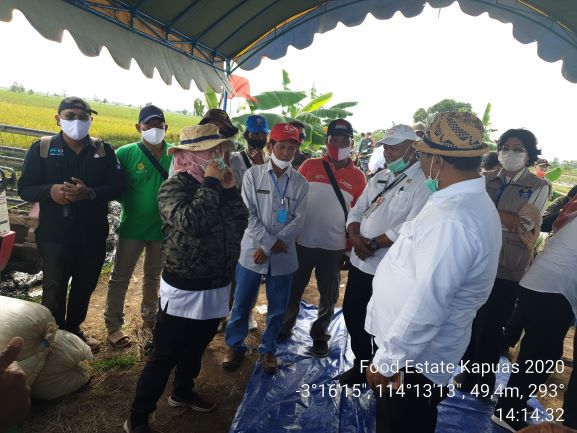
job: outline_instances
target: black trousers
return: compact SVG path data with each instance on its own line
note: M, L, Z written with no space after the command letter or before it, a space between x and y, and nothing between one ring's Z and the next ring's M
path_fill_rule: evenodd
M310 334L313 340L323 340L328 341L330 337L327 330L333 315L335 305L338 299L339 293L340 272L344 250L328 250L317 248L310 248L302 246L297 243L296 247L299 267L293 276L291 295L283 321L281 333L289 333L294 326L300 309L300 302L304 292L310 280L314 268L318 290L320 295L317 319L312 324Z
M43 285L42 304L51 311L59 327L73 333L78 333L86 317L91 295L96 287L105 258L106 250L106 238L75 244L38 241L37 246L42 259ZM70 291L67 298L68 286L70 280Z
M551 370L555 368L555 362L562 358L564 339L574 319L574 315L571 305L564 296L560 294L535 292L521 287L518 300L519 312L525 333L516 362L520 368L518 373L512 373L507 386L512 389L518 390L522 398L507 396L499 399L498 406L507 410L511 409L520 410L524 409L530 394L539 385L545 383L550 374Z
M364 327L368 304L372 295L372 283L374 276L366 273L351 265L349 271L347 284L343 302L343 314L347 329L351 339L351 347L355 356L354 365L355 369L360 368L362 360L370 361L373 356L371 344L372 337L366 332Z
M499 361L503 339L503 334L502 330L513 312L520 288L518 282L497 278L487 301L479 310L473 322L471 340L462 361L470 361L469 366L480 365L494 365ZM468 374L464 384L468 386L476 384L486 384L493 388L495 384L495 375L492 371L484 375Z
M568 386L565 393L563 407L565 420L563 424L574 429L577 429L577 365L575 365L577 358L577 331L574 338L573 355L573 367Z
M389 394L386 387L381 391L375 391L376 403L376 433L435 433L438 412L436 407L446 396L446 389L435 384L421 374L413 373L404 375L404 395L393 393ZM425 397L425 390L431 390L430 396Z
M172 316L159 309L153 337L153 352L150 359L146 364L139 379L131 411L139 418L146 417L156 409L156 403L163 393L172 369L176 366L173 385L173 394L184 399L190 398L194 385L194 380L200 372L202 357L206 348L216 334L220 319L196 320Z

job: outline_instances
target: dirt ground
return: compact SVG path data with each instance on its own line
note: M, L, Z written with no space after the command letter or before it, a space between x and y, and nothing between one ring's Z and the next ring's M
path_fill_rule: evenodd
M143 346L148 337L141 329L140 309L142 269L139 263L128 290L125 313L125 330L137 344L123 350L114 349L105 344L106 332L103 319L108 275L102 275L97 288L93 294L87 319L83 327L85 333L103 341L100 352L94 356L97 361L120 359L138 359L134 365L128 368L111 368L105 371L95 370L91 381L77 393L54 401L34 401L28 422L23 426L22 433L114 433L123 431L122 425L127 416L139 376L144 365ZM222 333L217 335L204 354L202 371L196 382L197 390L217 403L217 409L210 413L197 413L187 409L169 407L166 401L171 390L171 380L167 386L164 395L159 401L157 410L150 423L160 433L227 433L229 429L258 357L255 349L250 353L240 369L233 372L227 372L220 367L226 348ZM314 275L305 293L305 300L314 303L319 300ZM251 332L247 340L248 347L256 349L261 335L257 332ZM257 306L266 305L265 285L261 285ZM346 271L342 274L341 291L338 306L341 307L346 281ZM255 312L260 331L264 329L265 315Z
M136 385L144 364L142 348L148 337L141 329L140 309L141 265L139 264L131 282L127 296L125 329L135 343L129 349L117 350L103 343L101 350L95 357L98 365L107 365L111 368L94 369L92 380L77 393L57 400L48 402L34 401L29 419L23 427L22 432L55 433L109 433L122 432L122 425L127 416ZM177 409L169 407L166 401L171 389L170 382L151 421L152 426L160 433L227 433L258 357L256 352L249 353L246 360L240 369L234 372L223 371L221 361L226 349L222 334L218 334L205 352L202 371L196 383L199 391L217 403L217 409L210 413L200 414L187 409ZM92 297L88 318L84 326L85 332L104 342L106 335L103 319L108 275L103 275ZM314 303L319 300L314 275L305 294L305 300ZM567 384L571 368L567 368L562 375L552 375L550 382ZM562 394L557 398L549 398L541 402L548 408L559 408L562 404ZM572 360L572 333L565 341L565 360ZM256 349L261 334L256 332L249 335L248 345ZM341 307L347 273L343 271L338 306ZM261 286L257 306L266 305L265 286ZM112 366L115 360L129 360L129 367ZM262 331L264 327L264 315L256 312L255 316Z

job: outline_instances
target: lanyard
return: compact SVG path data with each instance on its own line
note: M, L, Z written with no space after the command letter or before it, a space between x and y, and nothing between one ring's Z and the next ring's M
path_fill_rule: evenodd
M281 198L281 206L284 206L284 202L285 196L287 191L290 178L290 177L287 176L287 181L285 185L284 191L281 193L279 186L272 171L269 171L269 173L273 182L274 186Z

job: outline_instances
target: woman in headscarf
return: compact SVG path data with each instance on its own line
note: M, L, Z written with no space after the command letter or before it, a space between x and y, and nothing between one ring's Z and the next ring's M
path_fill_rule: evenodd
M215 335L221 318L228 314L231 275L240 253L240 242L248 220L248 213L227 162L233 145L231 141L222 137L215 125L207 124L184 128L180 133L180 145L172 148L175 175L167 180L159 190L158 199L164 234L163 248L166 258L160 289L160 306L154 333L153 352L140 377L129 417L123 426L127 433L153 433L148 423L149 415L155 410L157 400L161 397L172 369L176 366L172 393L168 400L169 405L175 407L187 407L199 412L209 412L216 406L194 390L194 380L199 374L204 351Z

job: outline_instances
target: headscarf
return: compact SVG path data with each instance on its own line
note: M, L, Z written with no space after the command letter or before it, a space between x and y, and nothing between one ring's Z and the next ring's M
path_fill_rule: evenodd
M577 215L577 195L570 200L562 209L557 219L553 225L553 231L558 232L561 228L574 219Z
M212 149L201 151L191 151L176 149L173 154L173 169L174 173L186 172L192 176L201 183L204 181L204 169L210 156Z

